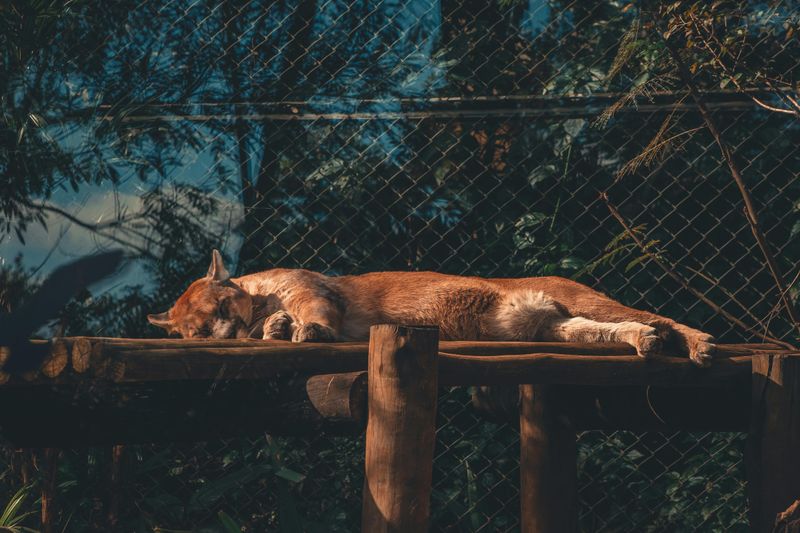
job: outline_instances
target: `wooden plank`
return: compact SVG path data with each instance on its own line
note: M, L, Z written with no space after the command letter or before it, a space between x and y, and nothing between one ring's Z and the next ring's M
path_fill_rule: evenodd
M304 345L302 350L273 347L241 348L190 348L134 350L103 347L102 352L93 349L91 372L83 374L64 372L52 379L38 373L26 375L24 380L11 378L2 387L29 386L33 384L62 384L90 382L94 379L130 383L189 380L244 380L267 379L288 371L307 373L341 373L367 369L367 356L358 349L343 349L339 347ZM697 368L688 358L662 357L645 360L637 356L614 356L542 354L491 356L470 356L442 353L439 358L440 384L447 386L472 385L517 385L523 383L593 385L613 386L639 384L689 386L712 386L750 375L750 356L738 356L715 360L710 368Z
M600 355L635 355L635 349L626 343L575 343L553 342L491 341L441 341L439 346L440 352L468 355L503 355L549 353ZM146 339L104 337L67 337L63 339L70 348L76 342L102 342L104 345L131 348L129 349L199 347L216 348L229 347L233 348L265 346L282 347L290 350L299 344L277 340L243 339L182 339L178 338ZM767 343L751 343L749 344L719 344L716 355L723 357L731 355L745 355L764 351L773 352L786 350L779 346ZM339 342L324 344L328 346L336 346L349 350L360 347L366 353L368 346L367 342Z
M408 327L392 325L371 326L370 341L368 400L369 410L366 438L365 474L362 517L362 531L366 533L401 532L422 532L428 530L434 445L437 390L436 360L437 356L438 327Z
M158 381L224 379L228 380L269 378L287 370L305 373L337 373L365 370L367 365L367 348L365 343L291 343L286 341L74 338L57 340L53 349L66 346L73 356L73 367L66 372L60 362L56 372L34 372L25 376L29 383L60 383L83 382L92 378L130 383ZM450 342L442 342L439 361L440 382L445 385L482 385L536 383L616 385L645 384L707 386L750 375L749 354L760 353L765 345L720 345L717 358L709 369L698 369L686 357L659 357L645 360L632 354L633 349L628 345L610 344L504 342ZM445 350L480 353L492 350L505 355L466 355ZM11 379L6 386L27 385L18 379ZM536 353L510 353L532 351Z
M577 441L575 429L561 416L560 408L563 398L558 386L546 385L521 385L520 390L521 401L520 418L520 470L521 532L528 533L573 532L577 530Z
M777 516L800 496L800 423L800 355L773 354L769 355L757 355L753 357L752 422L748 445L747 465L751 528L758 533L772 531Z
M440 383L446 385L555 384L594 385L612 386L637 384L646 385L706 386L718 383L726 383L750 374L750 356L736 356L715 360L709 368L699 368L686 357L659 357L646 359L636 356L609 356L552 354L485 356L470 356L450 354L442 354L439 359Z

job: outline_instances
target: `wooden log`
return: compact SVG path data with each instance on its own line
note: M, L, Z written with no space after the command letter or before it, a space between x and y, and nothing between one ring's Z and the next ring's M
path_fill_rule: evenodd
M5 384L10 378L10 374L2 370L9 358L11 352L9 347L0 346L0 385Z
M104 377L106 373L109 360L109 356L104 351L105 341L92 342L92 347L89 359L89 365L92 375L96 377Z
M637 356L609 356L549 354L544 353L527 355L475 356L441 354L439 358L439 380L442 385L514 385L527 383L544 384L602 385L609 386L639 384L693 386L701 386L727 382L750 374L750 356L736 356L715 360L709 368L699 368L686 357L657 357L645 359Z
M367 410L367 372L360 371L347 373L319 375L310 377L306 383L306 390L309 400L321 417L331 421L338 420L350 420L365 421Z
M583 355L636 355L635 349L626 343L575 343L553 342L491 341L440 341L440 352L467 355L510 355L543 353ZM267 347L291 349L299 345L287 341L250 339L182 339L178 338L144 339L104 337L91 337L91 342L101 342L105 345L119 348L138 349L166 349L190 347L225 348ZM719 358L763 352L787 351L782 347L768 343L752 344L718 344L715 356ZM363 342L342 342L340 343L326 343L325 346L334 346L333 350L342 349L349 352L360 349L366 354L368 345ZM80 339L89 339L78 337L62 339L72 346Z
M753 357L752 424L748 443L747 466L751 529L758 533L772 531L777 515L788 507L800 494L800 413L800 355L774 354L770 355L757 355Z
M721 355L709 369L699 369L685 357L659 357L646 360L632 355L608 355L613 353L632 352L628 345L564 343L449 342L450 349L486 351L492 345L498 350L552 350L565 353L545 353L502 355L463 355L441 351L439 359L440 383L444 385L482 385L537 383L616 385L645 384L662 385L707 386L750 375L750 357L741 353L762 353L741 345L722 345L719 349ZM135 383L149 381L269 378L290 369L305 373L336 373L364 370L367 364L366 344L360 343L291 343L283 341L234 340L130 339L92 340L89 361L94 377ZM63 339L73 351L84 352L86 339ZM34 373L26 376L31 382L49 379ZM80 380L79 373L63 376L63 381ZM111 365L112 361L124 362L124 375L119 372L121 365Z
M61 339L53 339L49 354L42 363L41 371L44 376L48 378L53 378L59 375L66 367L68 363L68 351L67 344Z
M106 516L107 524L107 532L112 533L119 531L119 513L123 490L123 464L125 449L125 445L115 445L111 447L110 467L109 472Z
M661 357L646 360L636 356L607 356L551 354L484 356L441 354L439 361L440 383L445 386L515 384L528 382L545 383L610 385L651 384L698 386L729 382L733 378L750 375L750 356L736 356L718 360L709 368L699 369L687 358ZM303 344L246 348L217 348L195 347L164 349L129 349L97 343L93 346L92 373L98 377L107 377L109 361L113 359L125 362L125 375L121 379L128 382L173 380L250 379L267 378L286 371L337 373L366 369L366 354L357 347L334 344L325 345Z
M441 341L440 346L440 353L445 354L502 356L507 355L549 354L580 355L636 355L636 351L631 345L624 343L525 342L517 341ZM714 354L715 358L724 358L733 356L750 355L754 353L786 351L783 347L767 343L762 344L719 344ZM670 353L667 349L662 356L668 357L687 358L678 354Z
M45 448L43 451L43 465L42 469L44 474L42 482L41 493L41 533L55 533L58 520L56 504L58 459L60 454L60 450L55 448Z
M11 350L9 347L4 346L0 346L0 369L2 369L10 358Z
M437 386L436 360L437 356L438 327L408 327L392 325L377 325L370 328L370 344L368 398L369 412L366 439L365 478L362 514L362 531L371 533L428 531L435 429Z
M73 370L78 373L84 373L90 368L90 360L92 349L92 344L90 340L86 338L77 338L72 342L71 353L71 361Z
M311 343L290 343L282 342L278 344L256 345L249 347L205 347L201 345L179 348L156 348L134 349L103 343L96 343L93 352L99 355L92 358L93 371L98 375L105 375L107 362L112 359L124 361L126 365L124 381L128 382L160 380L213 379L227 380L232 379L256 379L272 377L283 372L292 371L315 373L341 373L366 369L367 355L364 345Z
M687 431L705 431L748 432L750 424L750 380L737 380L729 385L708 387L622 386L608 387L563 385L559 387L562 392L561 412L576 430ZM492 387L488 394L473 395L473 404L479 413L492 421L515 424L519 422L519 394L509 386L500 388Z
M575 429L569 425L558 409L562 398L558 386L542 385L521 385L520 390L521 401L520 418L520 472L521 532L526 533L572 532L577 530L577 442Z

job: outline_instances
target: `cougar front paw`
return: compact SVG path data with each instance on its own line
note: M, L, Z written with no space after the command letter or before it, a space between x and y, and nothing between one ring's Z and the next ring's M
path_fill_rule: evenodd
M645 358L655 356L661 353L662 345L662 339L655 328L645 326L639 331L639 335L636 342L637 355Z
M311 322L300 325L294 332L292 338L292 342L330 342L335 340L335 333L330 327L312 322Z
M290 340L292 336L291 329L292 323L293 321L289 314L284 311L277 311L269 317L266 320L263 327L263 340Z
M714 338L709 335L704 335L688 339L689 351L689 357L695 364L701 367L706 367L710 366L716 347L714 343Z

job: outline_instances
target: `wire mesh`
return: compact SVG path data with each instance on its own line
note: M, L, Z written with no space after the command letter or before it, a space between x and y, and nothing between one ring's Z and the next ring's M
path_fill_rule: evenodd
M209 249L221 246L238 274L273 267L300 267L335 275L380 270L428 270L483 276L559 275L576 278L631 306L649 309L712 333L724 341L758 341L765 332L784 339L792 330L779 307L779 294L743 212L742 196L703 118L647 35L668 24L694 32L690 3L649 7L612 1L349 1L146 0L139 2L61 2L48 6L16 1L0 9L7 52L3 125L4 225L3 258L24 252L23 262L5 268L34 276L57 259L121 244L139 257L124 283L88 293L65 313L62 330L71 334L152 336L143 315L163 309L205 269ZM107 449L63 450L59 467L61 523L67 531L104 530L110 515L122 531L243 530L354 531L359 527L363 439L321 434L312 438L269 437L183 444L127 446L116 460ZM790 1L767 6L749 2L712 21L713 39L742 39L734 63L727 55L692 64L695 48L684 50L692 75L744 174L765 235L796 299L800 219L800 128L790 100L797 80L797 11ZM579 437L580 526L583 531L735 531L746 526L741 434L586 432ZM434 531L518 531L518 436L516 428L483 420L470 406L468 389L451 389L440 394L431 517ZM8 452L7 494L13 494L19 478L34 482L39 465L28 452ZM646 245L643 250L623 231L601 193ZM638 93L608 121L601 116L633 88ZM623 47L637 41L633 66L617 67ZM648 161L628 166L647 151L659 152ZM122 475L115 485L109 477L116 464ZM788 111L769 111L751 97ZM722 310L751 329L735 325Z

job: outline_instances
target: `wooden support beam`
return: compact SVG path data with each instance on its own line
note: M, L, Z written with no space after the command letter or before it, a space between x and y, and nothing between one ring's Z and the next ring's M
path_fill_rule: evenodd
M800 355L782 354L754 355L752 367L753 376L752 387L752 425L748 443L747 466L751 526L754 533L772 532L777 516L800 496Z
M54 448L45 448L42 452L42 466L43 476L41 490L41 533L55 533L57 530L58 518L58 512L56 507L57 489L57 481L58 461L61 450Z
M125 445L113 445L110 450L110 463L108 483L108 489L106 501L106 523L108 533L116 533L119 529L119 515L124 488L123 485L123 465L125 453Z
M521 401L520 418L520 468L521 532L526 533L577 532L577 440L575 430L561 414L559 406L563 398L558 386L544 385L521 385L520 390Z
M47 363L41 368L25 374L23 381L0 374L0 385L7 381L9 387L20 384L85 382L91 378L130 383L154 381L270 378L287 370L310 374L347 372L367 369L367 345L363 343L296 343L247 339L124 339L79 337L56 339L52 343L34 340L24 349L48 352L41 356ZM733 377L750 375L750 355L770 349L771 345L719 345L712 368L699 370L687 357L659 357L646 360L633 355L633 348L624 344L555 343L547 342L483 342L449 341L440 343L439 372L441 385L485 385L535 383L601 385L662 384L702 386L729 382ZM6 351L0 348L0 364ZM67 365L67 354L71 355L72 365Z
M414 533L428 530L434 445L437 390L437 359L438 327L408 327L392 325L373 325L370 334L368 402L369 412L366 439L365 478L362 517L362 531L366 533L401 532Z
M441 354L439 360L440 384L445 385L516 385L524 383L614 386L637 385L663 385L700 386L726 383L750 374L750 356L735 356L716 359L709 368L699 368L687 358L662 356L646 359L636 356L575 355L539 353L531 354L488 356Z

